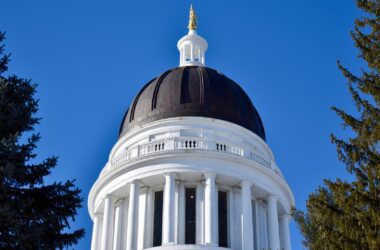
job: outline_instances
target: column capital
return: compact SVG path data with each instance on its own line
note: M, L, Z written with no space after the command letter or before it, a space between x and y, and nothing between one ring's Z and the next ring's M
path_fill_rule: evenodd
M276 201L276 203L279 199L278 196L274 195L271 195L267 196L266 200L269 202L270 201Z
M215 179L216 178L216 174L211 172L207 172L203 174L203 177L206 178L211 178Z
M115 203L115 207L118 207L123 205L124 203L124 198L120 198L122 199L118 199Z
M146 192L149 188L149 186L148 186L144 185L146 186L140 187L140 192Z
M117 197L112 194L106 194L103 199L103 200L110 199L112 201L114 201L116 198Z
M292 219L292 215L288 214L283 214L279 215L280 220L281 219L285 219L289 221Z
M102 214L98 212L97 212L95 213L94 214L94 219L95 217L102 218L103 216L103 214Z
M129 185L135 184L136 185L141 185L141 181L137 179L135 179L131 181L130 180Z
M169 177L178 178L178 177L177 173L173 172L166 172L168 173L164 173L163 176L165 177Z
M251 181L246 180L242 180L240 185L242 186L240 187L248 187L252 188L253 184Z

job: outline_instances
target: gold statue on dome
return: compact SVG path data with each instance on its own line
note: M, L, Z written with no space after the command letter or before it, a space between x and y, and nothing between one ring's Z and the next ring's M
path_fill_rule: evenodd
M197 28L197 17L194 10L193 9L192 5L191 4L190 11L189 21L188 28L190 30L196 30Z

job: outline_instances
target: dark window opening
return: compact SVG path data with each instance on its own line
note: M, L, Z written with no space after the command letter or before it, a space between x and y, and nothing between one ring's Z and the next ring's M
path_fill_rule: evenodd
M227 192L222 191L218 191L218 218L219 246L222 247L228 247L228 219Z
M185 244L195 244L196 242L196 189L194 188L186 188L185 191Z
M162 223L163 203L163 191L157 191L156 193L155 191L154 202L154 216L153 235L153 247L160 246L162 245Z

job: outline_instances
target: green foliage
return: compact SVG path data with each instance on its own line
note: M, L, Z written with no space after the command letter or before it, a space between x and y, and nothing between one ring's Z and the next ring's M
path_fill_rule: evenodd
M4 74L8 69L9 55L4 54L4 33L0 33L0 249L62 249L76 244L84 235L84 230L80 229L70 232L70 221L73 221L78 209L81 205L80 190L74 185L74 181L67 181L63 183L44 184L44 179L57 164L57 157L50 157L41 162L37 163L34 151L40 138L39 134L33 133L35 125L39 123L40 119L35 117L38 107L38 100L34 99L36 85L29 80L22 79L15 76L5 76Z
M348 81L348 87L358 111L357 117L353 116L338 108L334 107L331 109L342 119L344 126L353 130L354 136L346 140L340 139L332 134L331 139L336 146L338 158L346 165L346 169L354 178L352 182L338 179L334 180L325 180L323 186L309 196L306 213L298 210L294 210L294 217L305 238L304 245L311 249L371 249L376 250L380 249L380 156L379 152L380 146L379 142L380 136L380 78L379 74L380 64L380 0L357 0L357 6L366 13L365 17L356 20L354 29L351 34L355 45L359 50L359 58L366 62L366 67L362 71L360 76L356 76L338 62L338 67Z

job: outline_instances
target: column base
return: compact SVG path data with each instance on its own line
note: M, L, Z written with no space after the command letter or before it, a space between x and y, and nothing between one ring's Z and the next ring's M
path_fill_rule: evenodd
M205 246L214 247L218 247L218 244L214 243L206 243Z
M162 246L171 246L176 244L173 242L168 242L166 243L162 243Z
M187 244L183 245L178 245L160 246L152 248L148 248L145 250L233 250L230 248L225 248L216 246L204 245L196 245Z

